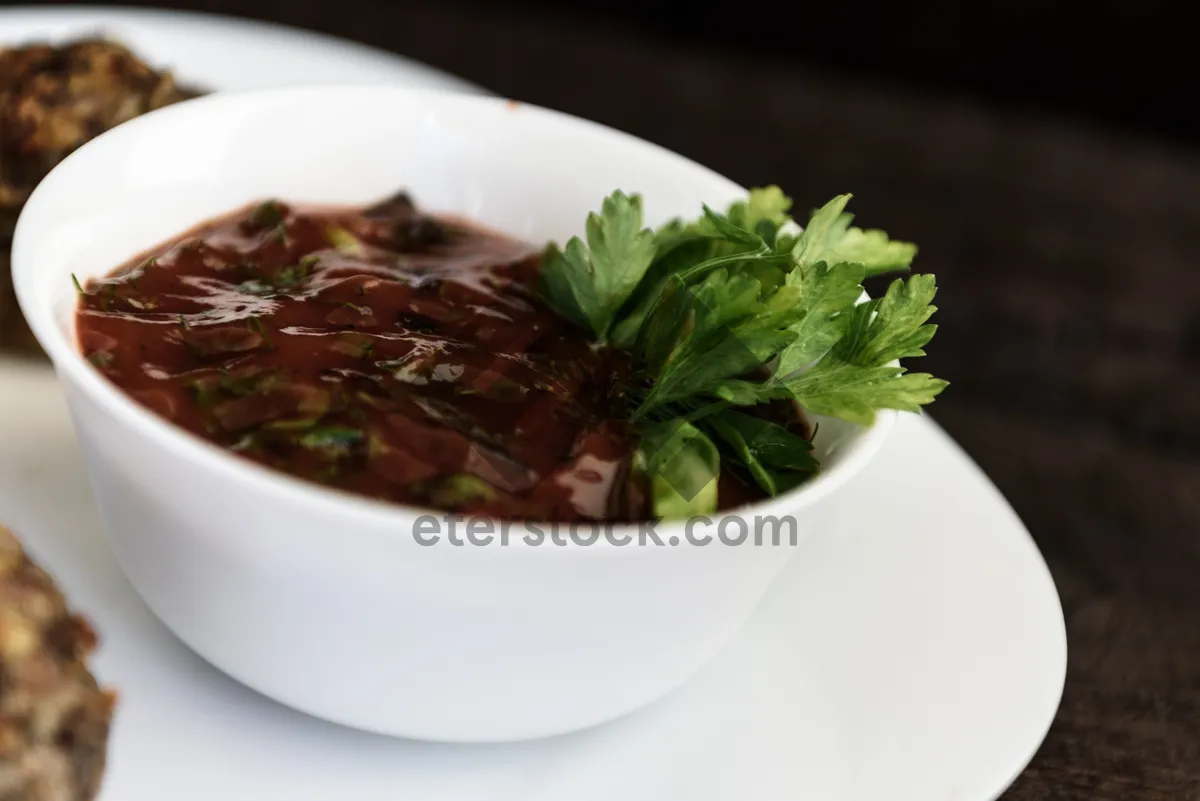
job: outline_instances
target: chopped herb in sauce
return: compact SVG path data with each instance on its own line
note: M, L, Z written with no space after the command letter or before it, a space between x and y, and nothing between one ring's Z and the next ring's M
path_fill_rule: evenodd
M310 450L321 451L338 454L349 453L350 449L364 441L365 436L361 430L342 427L321 427L310 429L299 438L300 445Z
M272 200L268 200L255 207L245 219L244 226L248 231L263 231L276 228L285 221L285 210L279 202Z
M276 286L264 282L258 279L249 279L236 285L236 289L241 292L252 295L261 296L266 296L276 293Z

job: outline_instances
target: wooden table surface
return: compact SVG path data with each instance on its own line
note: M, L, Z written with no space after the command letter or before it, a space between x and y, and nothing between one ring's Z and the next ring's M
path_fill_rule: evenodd
M1069 638L1070 664L1062 706L1048 738L1031 765L1004 797L1008 801L1190 801L1200 798L1200 155L1144 140L890 88L863 86L790 64L671 45L611 24L499 11L451 0L393 3L388 0L212 0L191 6L296 24L374 44L444 68L503 94L605 122L681 152L747 185L777 182L805 206L851 190L859 220L920 243L919 269L939 275L940 332L923 367L952 381L934 415L989 473L1025 521L1050 565L1062 598Z

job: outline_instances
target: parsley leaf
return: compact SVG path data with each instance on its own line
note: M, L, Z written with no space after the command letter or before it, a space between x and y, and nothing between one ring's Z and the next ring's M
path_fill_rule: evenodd
M936 291L935 278L930 275L918 275L895 280L882 298L857 305L847 312L847 331L830 352L808 371L790 375L777 371L778 381L788 388L798 402L811 411L865 425L873 423L875 409L886 408L915 412L935 398L949 384L926 373L907 374L904 368L894 364L897 360L925 355L923 348L936 333L936 326L924 324L937 309L931 303Z
M712 430L738 458L741 464L764 491L773 496L796 485L816 472L818 463L811 453L812 445L809 441L772 422L732 410L726 410L720 414L705 420L704 426Z
M863 265L867 276L908 269L917 253L917 247L912 243L889 239L885 232L875 229L865 230L850 226L831 250L831 260L857 263Z
M796 337L787 327L800 315L785 287L777 290L767 302L759 301L761 288L757 280L742 273L732 273L719 267L696 286L684 287L680 278L675 277L670 301L660 307L650 325L650 331L669 331L667 338L652 339L647 345L646 360L655 379L653 387L633 416L637 419L656 406L707 392L722 379L735 378L761 366ZM660 329L656 327L660 316L669 318ZM662 342L672 342L669 348L662 347Z
M629 196L618 190L603 201L600 213L589 215L586 227L587 245L576 236L570 240L564 250L550 249L542 269L542 291L547 303L562 316L589 331L602 343L606 338L616 313L634 292L658 251L654 233L643 227L642 201L640 195Z
M746 201L735 201L729 208L726 214L727 219L734 225L756 234L769 244L774 244L779 229L791 221L789 214L792 204L791 198L787 197L778 186L772 185L751 190Z
M828 262L834 245L840 241L848 226L849 216L843 213L851 195L845 194L836 197L814 212L793 247L793 255L797 267L805 267L820 261Z
M753 406L774 400L791 398L791 392L783 385L775 381L758 382L741 379L725 379L715 384L709 393L714 396L736 406Z
M898 279L892 282L883 298L854 308L848 333L836 346L837 358L851 363L866 366L880 366L899 359L925 356L923 348L935 334L938 326L924 324L938 308L930 304L936 293L936 283L933 275L915 275L906 280Z
M676 519L713 513L717 507L717 480L720 469L720 455L715 445L707 435L691 423L680 419L644 426L635 460L635 466L649 477L651 500L655 516L661 519Z
M792 220L788 213L792 206L792 200L784 194L780 188L774 185L750 190L746 200L733 201L723 217L729 224L758 236L769 244L773 243L777 231ZM711 210L702 217L690 224L676 218L660 227L655 234L660 247L670 247L681 241L696 238L711 238L720 236L714 215ZM734 252L734 248L724 247L724 253Z
M793 251L797 265L801 267L825 260L828 264L847 263L862 264L866 276L908 269L918 250L912 243L890 240L885 232L878 230L865 230L849 225L854 216L843 211L852 196L844 193L813 213L807 226L796 241Z
M814 264L797 266L786 278L787 285L797 289L804 316L791 327L797 336L794 342L782 351L776 373L783 376L808 365L829 351L848 331L851 320L847 310L852 308L863 292L861 284L865 271L861 264L843 263L829 266L822 260Z
M641 328L637 348L646 371L651 375L659 375L680 345L693 313L693 298L683 281L677 276L670 276L660 296L658 305L652 309L653 314Z
M880 408L917 411L943 391L946 382L924 373L909 374L897 361L922 355L937 326L929 325L936 285L931 275L894 281L882 298L860 303L866 276L908 269L917 251L913 244L890 240L883 231L852 227L853 216L845 211L850 195L840 195L812 213L802 230L790 216L792 201L776 186L755 189L720 213L706 206L694 221L673 220L652 231L643 227L641 198L616 192L588 219L586 243L575 237L564 249L548 248L542 263L540 294L548 306L591 334L596 343L628 351L634 376L620 397L641 441L634 465L648 476L655 516L674 517L711 512L717 503L715 479L723 461L773 495L803 482L819 468L810 442L782 426L740 410L784 399L815 412L869 426Z
M615 347L626 350L632 349L645 322L665 292L670 278L690 266L708 260L713 246L712 240L702 238L678 241L664 251L660 249L660 255L655 259L629 303L619 322L613 328L609 342Z
M775 246L778 230L792 221L787 213L792 202L776 185L752 190L746 201L735 201L722 216L706 206L702 217L690 224L676 218L655 231L657 253L643 280L621 312L609 342L620 349L632 349L641 328L660 300L671 276L678 275L688 281L698 280L711 270L723 266L742 271L757 279L765 291L773 290L783 283L786 272L783 265L790 260L790 247L781 253Z
M922 405L930 403L949 383L925 373L905 373L904 368L893 366L864 367L835 359L824 360L803 374L786 379L784 383L798 402L812 412L868 426L874 422L876 409L888 408L917 413Z

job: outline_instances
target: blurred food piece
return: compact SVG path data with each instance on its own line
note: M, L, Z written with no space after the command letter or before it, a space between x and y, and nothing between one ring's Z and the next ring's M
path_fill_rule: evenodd
M0 50L0 212L9 217L19 210L38 182L69 153L104 131L144 113L195 95L177 86L170 72L157 72L119 43L105 40L83 40L56 47L44 43Z
M46 572L31 561L11 531L0 525L0 799L7 801L91 801L98 791L105 766L108 739L115 695L100 689L84 663L97 641L88 623L70 612L62 595Z
M154 70L119 43L102 39L85 39L57 46L41 43L0 49L0 349L17 349L34 354L39 350L20 315L11 286L9 251L13 227L25 201L48 172L75 149L110 128L152 110L201 94L197 91L178 86L170 72Z

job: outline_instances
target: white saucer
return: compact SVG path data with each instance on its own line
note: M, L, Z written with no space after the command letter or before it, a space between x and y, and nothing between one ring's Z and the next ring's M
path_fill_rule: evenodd
M684 688L635 715L591 731L550 740L503 746L447 746L392 740L315 721L256 695L202 662L158 623L120 572L101 530L66 410L50 370L0 361L0 514L95 622L103 639L96 670L122 692L103 800L109 801L399 801L731 801L984 801L995 798L1030 759L1056 711L1065 674L1066 650L1062 611L1047 569L1022 524L980 470L929 420L904 416L878 458L844 495L841 527L809 540L734 643Z
M154 67L171 69L179 82L210 90L252 90L295 85L400 83L444 90L481 91L478 87L426 65L377 49L333 37L288 27L221 16L176 11L69 5L56 7L19 7L0 9L0 46L39 40L58 41L88 35L110 35L123 42Z
M602 728L552 740L504 746L443 746L392 740L339 728L278 706L226 678L187 650L151 615L120 572L102 533L68 417L52 373L44 367L0 359L0 518L13 527L102 633L97 672L122 692L102 801L615 801L983 801L996 797L1031 757L1054 716L1065 675L1066 647L1061 608L1045 565L1019 520L983 474L929 421L906 416L856 488L845 493L841 528L810 540L730 648L684 688L644 711ZM401 82L452 89L475 89L453 77L380 51L285 28L190 13L70 8L0 10L0 43L106 31L120 37L156 65L171 66L182 79L217 89L249 89L281 84Z

